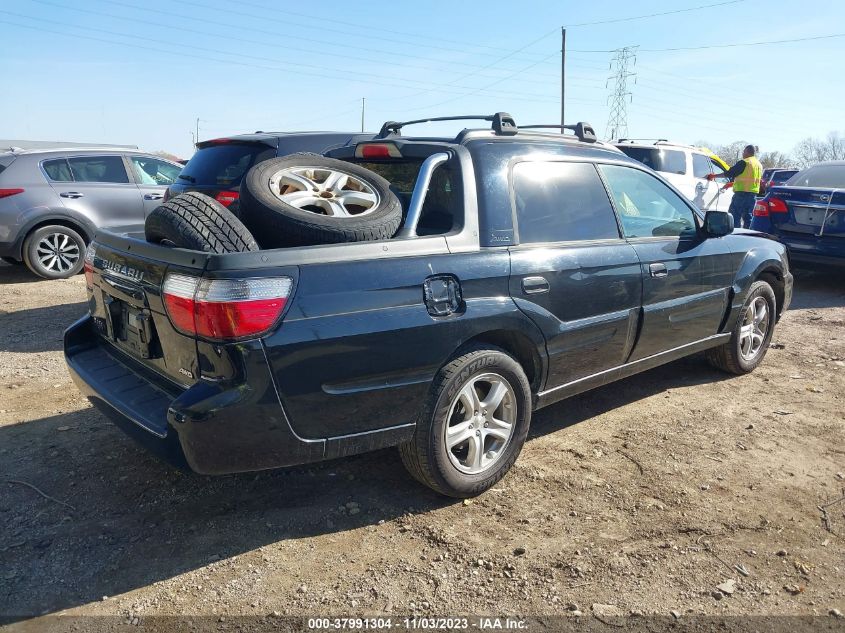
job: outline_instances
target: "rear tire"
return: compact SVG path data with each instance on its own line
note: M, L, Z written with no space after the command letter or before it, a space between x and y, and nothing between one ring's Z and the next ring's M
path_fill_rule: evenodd
M24 242L22 252L24 264L35 274L46 279L60 279L69 278L79 273L83 266L86 247L85 241L79 233L68 227L61 225L48 225L40 228L29 234Z
M711 365L723 371L738 375L750 373L762 362L770 343L777 318L777 306L774 291L766 281L756 281L752 285L743 305L729 341L721 346L707 350L704 355Z
M240 214L249 228L260 233L264 246L269 248L378 240L393 237L403 219L401 203L386 180L377 174L358 165L310 153L299 153L262 162L251 168L243 179L240 190Z
M509 470L517 458L526 439L530 424L532 403L530 386L524 371L517 361L499 348L479 347L465 352L440 369L433 383L430 394L418 418L414 438L399 447L403 464L415 479L443 495L460 498L476 496L496 484Z
M188 192L177 196L155 209L147 218L145 224L145 235L148 242L193 250L216 253L223 253L257 251L259 247L249 230L229 211L221 204L208 196L195 192Z

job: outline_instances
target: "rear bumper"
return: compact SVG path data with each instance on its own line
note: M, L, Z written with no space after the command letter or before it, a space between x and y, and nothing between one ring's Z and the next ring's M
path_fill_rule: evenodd
M303 440L292 431L280 403L260 343L244 346L243 371L238 372L242 382L210 383L201 381L189 388L183 388L145 369L101 339L95 332L89 316L73 324L65 333L65 357L72 378L79 389L101 411L130 436L156 455L177 467L203 474L222 474L266 469L317 461L327 457L325 440Z
M819 238L815 236L804 237L789 235L779 232L776 237L788 248L791 261L796 264L845 267L845 238L833 237Z

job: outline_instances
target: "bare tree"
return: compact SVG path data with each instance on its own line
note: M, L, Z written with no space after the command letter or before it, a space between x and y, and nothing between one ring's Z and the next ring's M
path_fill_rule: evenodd
M825 139L818 139L809 137L801 141L794 150L794 155L797 163L800 167L804 168L819 162L834 160L841 160L845 159L845 139L837 132L834 131L829 133Z
M714 149L715 153L731 166L741 159L744 148L749 144L747 141L739 140L726 145L720 146Z
M776 150L769 152L764 152L759 155L759 159L764 169L765 168L788 168L793 165L794 161L788 154Z

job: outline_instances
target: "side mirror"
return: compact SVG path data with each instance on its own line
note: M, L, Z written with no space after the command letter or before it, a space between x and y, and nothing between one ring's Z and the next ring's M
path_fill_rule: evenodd
M734 229L734 221L733 216L729 213L718 211L707 211L705 215L704 224L704 230L707 235L711 237L719 237L730 234Z

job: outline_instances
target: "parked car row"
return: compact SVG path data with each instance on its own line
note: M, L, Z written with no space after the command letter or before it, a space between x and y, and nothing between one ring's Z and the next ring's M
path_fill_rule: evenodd
M0 153L0 258L11 264L23 263L35 274L50 279L69 277L82 271L84 250L99 229L121 231L142 226L146 216L161 204L168 186L175 184L182 165L146 153L111 149L28 150Z

